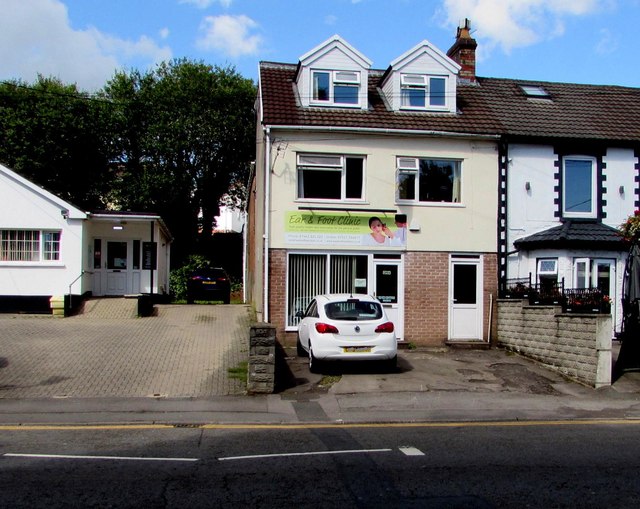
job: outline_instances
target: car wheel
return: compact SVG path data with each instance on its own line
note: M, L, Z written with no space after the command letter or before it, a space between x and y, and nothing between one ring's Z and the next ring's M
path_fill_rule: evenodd
M187 296L186 300L187 304L192 304L194 303L194 299L193 296Z
M226 296L223 301L224 304L230 304L230 297L228 296Z
M299 336L297 338L297 345L296 343L297 351L297 356L299 357L303 357L307 356L307 353L301 343Z
M318 360L314 355L312 349L311 344L309 344L308 356L309 362L309 369L311 373L316 373L316 374L320 373L321 367L321 361Z

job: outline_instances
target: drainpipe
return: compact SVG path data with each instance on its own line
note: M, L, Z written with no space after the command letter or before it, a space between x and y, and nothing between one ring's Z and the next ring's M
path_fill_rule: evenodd
M264 175L265 179L264 225L264 232L263 236L264 248L264 281L263 286L264 290L263 299L263 322L269 323L269 259L270 207L270 177L271 171L270 167L271 153L270 127L267 126L264 130L265 138L265 171Z
M150 271L150 294L153 295L154 293L154 272L153 265ZM150 223L150 238L151 244L153 247L154 239L155 221L152 220ZM157 250L156 252L156 257L157 255Z

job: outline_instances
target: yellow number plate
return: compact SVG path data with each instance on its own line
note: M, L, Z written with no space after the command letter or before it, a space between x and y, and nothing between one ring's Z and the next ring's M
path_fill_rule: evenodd
M346 353L370 353L373 349L369 346L352 346L350 347L343 347L343 352Z

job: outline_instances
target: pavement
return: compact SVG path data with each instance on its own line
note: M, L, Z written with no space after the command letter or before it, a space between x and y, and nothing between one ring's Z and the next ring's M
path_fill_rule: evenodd
M609 387L596 390L567 379L560 374L526 358L501 349L473 350L444 348L400 350L397 371L381 372L378 366L367 364L340 365L322 375L310 374L305 359L296 357L295 348L283 348L277 393L268 395L246 395L244 383L232 373L242 370L248 358L248 331L253 311L246 305L155 305L153 317L136 317L136 299L96 299L85 302L84 313L71 317L0 315L0 425L67 424L111 424L115 423L187 426L218 425L309 425L379 423L432 423L490 421L610 420L634 422L640 418L640 370L627 370ZM615 342L614 357L620 347Z

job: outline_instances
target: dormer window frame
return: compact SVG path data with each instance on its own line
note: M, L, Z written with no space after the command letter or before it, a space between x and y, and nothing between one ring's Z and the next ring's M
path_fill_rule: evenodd
M362 108L361 100L362 74L360 70L338 69L322 69L310 68L310 105L317 106L327 106L351 108ZM355 95L349 97L355 98L355 102L342 101L337 98L336 89L354 89ZM316 76L324 75L328 77L327 90L328 98L320 98L320 90ZM351 79L348 78L351 74Z
M400 109L405 110L432 111L445 111L449 109L447 98L447 75L410 73L400 73ZM423 92L422 104L411 104L412 98L417 96L412 97L411 92ZM439 91L434 91L434 80L439 80L442 84Z

